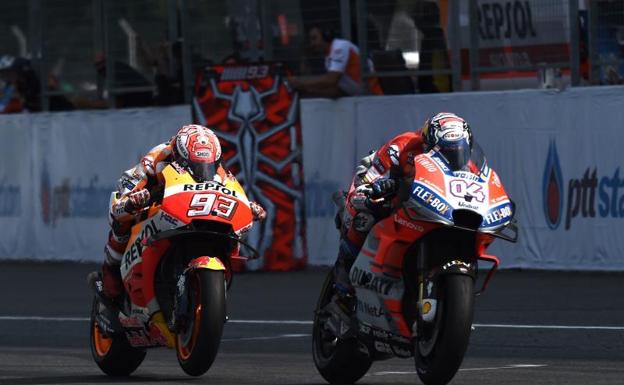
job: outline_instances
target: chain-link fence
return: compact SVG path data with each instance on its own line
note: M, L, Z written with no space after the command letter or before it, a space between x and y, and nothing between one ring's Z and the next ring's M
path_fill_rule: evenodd
M222 0L6 0L0 3L0 87L0 110L7 105L11 92L20 97L26 109L33 111L177 104L190 102L195 71L210 63L242 64L269 61L283 62L296 76L312 77L324 74L330 64L327 59L334 39L343 39L354 44L355 55L349 56L349 69L357 72L353 78L378 79L384 94L423 93L515 88L562 87L574 85L622 84L624 76L624 0ZM13 88L9 87L16 77L21 80Z

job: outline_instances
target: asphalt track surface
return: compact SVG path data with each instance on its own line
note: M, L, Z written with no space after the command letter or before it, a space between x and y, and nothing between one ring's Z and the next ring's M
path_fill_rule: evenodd
M229 317L218 357L208 373L198 378L187 377L179 368L173 351L165 349L150 350L142 366L130 378L112 379L102 374L92 360L88 348L88 318L91 295L86 288L85 277L96 265L61 263L49 264L1 262L0 269L0 384L206 384L325 384L313 365L311 354L310 322L316 297L326 271L317 270L289 273L249 273L236 276L228 300ZM487 292L476 300L475 327L464 363L451 384L624 384L624 274L513 271L498 273ZM395 359L375 363L360 384L419 384L412 360Z

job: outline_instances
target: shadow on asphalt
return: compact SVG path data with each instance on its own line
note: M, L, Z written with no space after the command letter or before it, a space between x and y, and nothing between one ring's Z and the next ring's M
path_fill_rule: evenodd
M97 376L85 376L78 375L74 376L49 376L0 379L0 385L30 385L34 384L43 385L49 385L74 384L81 385L111 383L121 384L132 383L139 383L143 384L156 383L180 383L184 384L191 383L200 383L206 381L200 377L195 378L191 377L162 377L140 376L119 377ZM300 383L286 384L278 382L279 385L328 385L323 382L305 383Z
M67 375L63 376L51 376L29 377L18 378L0 379L0 385L20 385L41 384L45 385L62 384L80 384L119 383L144 383L181 382L185 383L202 381L201 377L197 378L187 377L138 376L118 377L111 377L103 375L94 375L90 376L78 375Z

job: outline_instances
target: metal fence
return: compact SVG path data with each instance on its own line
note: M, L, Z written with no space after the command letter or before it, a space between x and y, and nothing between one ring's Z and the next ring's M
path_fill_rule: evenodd
M315 28L325 38L345 38L359 46L361 77L378 77L385 93L437 92L611 84L623 84L624 73L624 0L222 0L5 0L0 3L0 54L29 59L19 62L30 69L30 109L104 108L185 103L190 102L195 72L208 63L239 63L280 60L298 76L324 73L325 55L310 48L310 35ZM374 71L366 63L372 59Z

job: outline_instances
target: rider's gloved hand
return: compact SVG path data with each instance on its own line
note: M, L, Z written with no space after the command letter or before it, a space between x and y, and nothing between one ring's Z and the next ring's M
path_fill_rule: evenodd
M252 210L253 219L257 221L261 221L265 219L267 214L263 207L259 204L251 200L250 204L251 212Z
M397 188L397 184L395 180L390 178L382 178L377 180L370 184L371 192L370 190L369 197L372 199L377 199L385 197L392 195L396 192Z
M149 203L150 197L150 192L146 189L142 189L131 193L127 196L127 200L125 206L126 212L131 213L135 213L140 210L144 208Z

